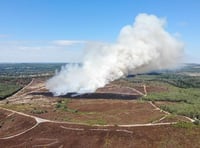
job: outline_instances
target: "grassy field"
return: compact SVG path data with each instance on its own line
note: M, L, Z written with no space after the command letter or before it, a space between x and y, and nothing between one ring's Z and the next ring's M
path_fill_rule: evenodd
M21 112L42 118L57 121L83 123L88 126L59 123L42 123L38 125L33 129L19 136L14 137L8 140L0 140L1 147L14 147L18 146L23 147L32 146L28 144L39 146L43 141L46 146L49 139L51 147L58 147L57 142L51 141L56 138L56 141L64 143L64 147L70 147L80 143L82 147L89 144L93 147L142 147L199 147L200 143L200 83L200 65L190 65L178 71L169 71L132 76L114 81L112 83L134 88L144 93L144 84L146 87L148 95L137 100L87 99L76 99L56 97L51 96L45 89L41 80L41 74L46 73L54 73L55 69L58 65L33 65L29 64L16 65L12 65L4 65L2 69L0 68L0 100L12 94L29 83L34 76L39 77L39 79L35 78L32 84L27 87L20 93L14 96L11 101L2 101L1 107ZM20 130L25 131L30 124L31 128L35 123L30 118L9 112L2 109L0 111L0 136L5 137L6 134L13 135ZM120 127L121 124L137 124L154 123L177 122L177 124L161 126L124 127ZM155 109L148 101L152 101L157 106L171 113L168 115ZM195 124L186 121L184 117L176 115L184 115L195 119ZM97 124L100 125L106 125L110 124L114 125L113 127L101 126L93 126ZM157 121L165 116L165 118L159 122ZM32 67L30 71L29 65ZM42 69L45 66L46 70ZM84 130L79 131L79 128Z
M141 100L154 101L158 101L167 102L161 104L160 107L165 110L173 114L185 115L194 119L200 119L200 65L196 64L187 64L186 66L180 69L173 71L163 71L155 72L147 74L142 74L121 79L115 81L114 83L142 90L144 84L149 89L147 93L148 93L146 97L142 97ZM64 64L59 64L0 64L0 100L12 94L30 82L32 76L36 74L47 73L53 74L55 70L61 68L59 67ZM56 107L64 109L69 111L69 108L63 108L62 102ZM28 76L23 78L19 75ZM173 103L166 103L171 102Z
M55 63L57 64L49 63L44 63L46 64L38 63L18 63L14 64L10 63L11 64L7 63L1 64L0 62L0 100L4 99L9 96L21 89L23 87L30 82L33 77L48 77L54 75L55 71L60 69L61 67L62 66L66 64L62 63Z
M130 87L137 87L139 86L141 90L143 90L141 86L146 85L147 89L147 96L140 98L143 100L158 102L161 101L163 102L158 106L160 107L164 110L169 112L173 114L183 115L195 119L199 121L200 119L200 65L196 64L187 64L186 66L180 69L173 71L161 71L147 74L143 74L130 76L126 78L115 81L114 83L127 86Z
M174 102L172 103L164 103L160 106L162 109L174 114L182 115L187 116L194 119L200 119L200 83L200 79L198 76L194 76L176 75L174 73L170 74L171 73L163 73L165 74L160 73L162 74L144 75L138 75L132 78L129 78L125 79L126 82L123 82L124 80L119 80L119 84L121 82L120 81L129 86L133 85L141 85L145 84L148 88L152 88L157 87L157 89L161 88L165 88L166 91L157 91L159 92L153 91L149 91L147 95L147 96L140 98L143 100L153 101Z
M0 83L0 99L2 99L6 97L7 96L8 96L13 93L20 89L21 87L17 85L13 84L8 84Z
M19 90L26 85L31 81L31 78L16 78L4 77L0 77L0 99L3 99L11 95Z
M195 119L195 118L200 119L200 90L197 88L181 88L173 86L171 86L168 84L165 85L168 87L168 91L166 92L162 92L150 93L145 97L141 98L145 100L156 101L162 101L175 102L171 104L166 104L159 106L163 109L171 113L179 114L180 115L184 115L189 117Z

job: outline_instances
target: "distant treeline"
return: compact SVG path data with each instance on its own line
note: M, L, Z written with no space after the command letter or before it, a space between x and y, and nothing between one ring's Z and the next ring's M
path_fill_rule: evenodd
M200 77L198 76L190 76L184 75L168 74L164 74L160 75L157 79L156 77L156 80L166 82L172 85L182 88L200 88Z
M19 63L17 64L0 64L0 75L1 77L6 76L15 76L13 77L20 76L27 76L47 74L54 74L57 69L59 71L63 65L67 65L64 63Z

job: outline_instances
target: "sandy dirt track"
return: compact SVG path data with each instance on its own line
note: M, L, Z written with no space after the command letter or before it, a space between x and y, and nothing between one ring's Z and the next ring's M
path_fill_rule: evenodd
M132 114L132 118L139 122L133 122L133 124L125 124L127 122L122 122L123 124L115 124L95 125L91 126L84 123L61 121L54 120L48 116L48 113L40 115L36 115L26 111L18 111L11 109L7 109L3 107L0 108L0 113L1 122L5 122L0 129L0 145L3 147L14 147L18 148L25 147L94 147L134 147L159 147L161 146L172 147L178 144L183 147L190 146L192 142L194 147L199 145L200 129L198 128L192 129L188 135L187 129L177 128L172 125L176 123L176 121L171 121L163 122L169 113L165 112L161 110L151 102L147 102L138 106L138 102L126 101L95 99L97 100L77 99L69 104L70 107L75 107L82 111L92 111L99 108L99 112L106 111L106 108L115 109L115 104L123 110L123 106L132 108L132 104L134 108ZM47 93L44 87L44 81L35 79L32 82L19 92L7 99L11 104L34 103L39 101L46 105L52 104L58 98L54 98L50 95L42 95ZM147 122L138 118L142 114L143 110L140 110L142 106L150 109L151 114L155 112L157 116L154 120ZM14 131L12 129L5 131L8 127L5 123L9 123L14 128L18 122L18 127L22 127ZM135 91L135 89L123 88L127 91L134 92L139 95L139 91ZM145 118L150 115L147 111ZM115 89L110 90L114 94ZM127 116L127 120L131 118L131 116ZM118 89L118 86L111 86ZM33 93L38 93L38 95L33 95ZM133 115L137 114L137 118ZM49 114L52 116L56 114ZM138 109L139 113L135 108Z

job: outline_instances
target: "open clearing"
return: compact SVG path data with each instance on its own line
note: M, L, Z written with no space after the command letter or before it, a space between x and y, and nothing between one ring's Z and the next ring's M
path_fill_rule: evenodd
M119 93L118 89L126 90L125 94L132 95L138 95L138 90L132 89L125 87L121 87L113 85L112 89L108 89L103 88L96 91L103 94L102 98L95 99L81 98L54 97L49 93L47 91L44 86L44 81L40 79L34 79L30 84L16 94L4 101L6 104L2 105L3 107L39 117L46 119L52 120L63 121L71 122L80 124L81 123L92 125L95 124L99 124L103 125L107 124L111 125L130 124L138 124L151 123L161 118L167 114L157 109L150 103L146 101L132 100L121 100L112 98L108 99L103 98L106 94L115 93Z
M111 89L105 89L103 88L97 91L98 94L104 94L96 99L94 94L93 97L81 96L86 98L67 98L66 96L60 97L54 97L44 88L44 80L40 79L34 79L32 82L16 94L1 102L0 117L1 128L0 129L0 145L3 147L83 147L114 147L136 147L172 147L176 146L185 147L198 147L200 144L199 140L200 134L200 128L189 124L186 128L181 126L174 125L175 122L182 121L190 121L186 118L181 116L173 116L159 109L151 102L135 100L121 100L113 98L107 99L103 99L104 96L117 93L119 89L124 90L124 96L142 95L145 91L141 92L140 90L127 87L117 86L115 84L108 86Z

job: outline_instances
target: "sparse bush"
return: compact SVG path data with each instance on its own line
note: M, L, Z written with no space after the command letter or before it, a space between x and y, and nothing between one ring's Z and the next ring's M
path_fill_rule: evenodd
M69 112L74 113L78 113L78 110L74 109L68 108L68 104L70 101L70 99L61 99L63 100L58 100L58 101L55 107L57 108L55 109L58 109Z
M42 110L34 108L35 109L31 111L31 113L36 114L41 114L49 112L46 110Z
M188 129L189 128L193 128L195 125L193 123L189 122L178 122L178 123L174 125L175 127L182 128L187 128Z

